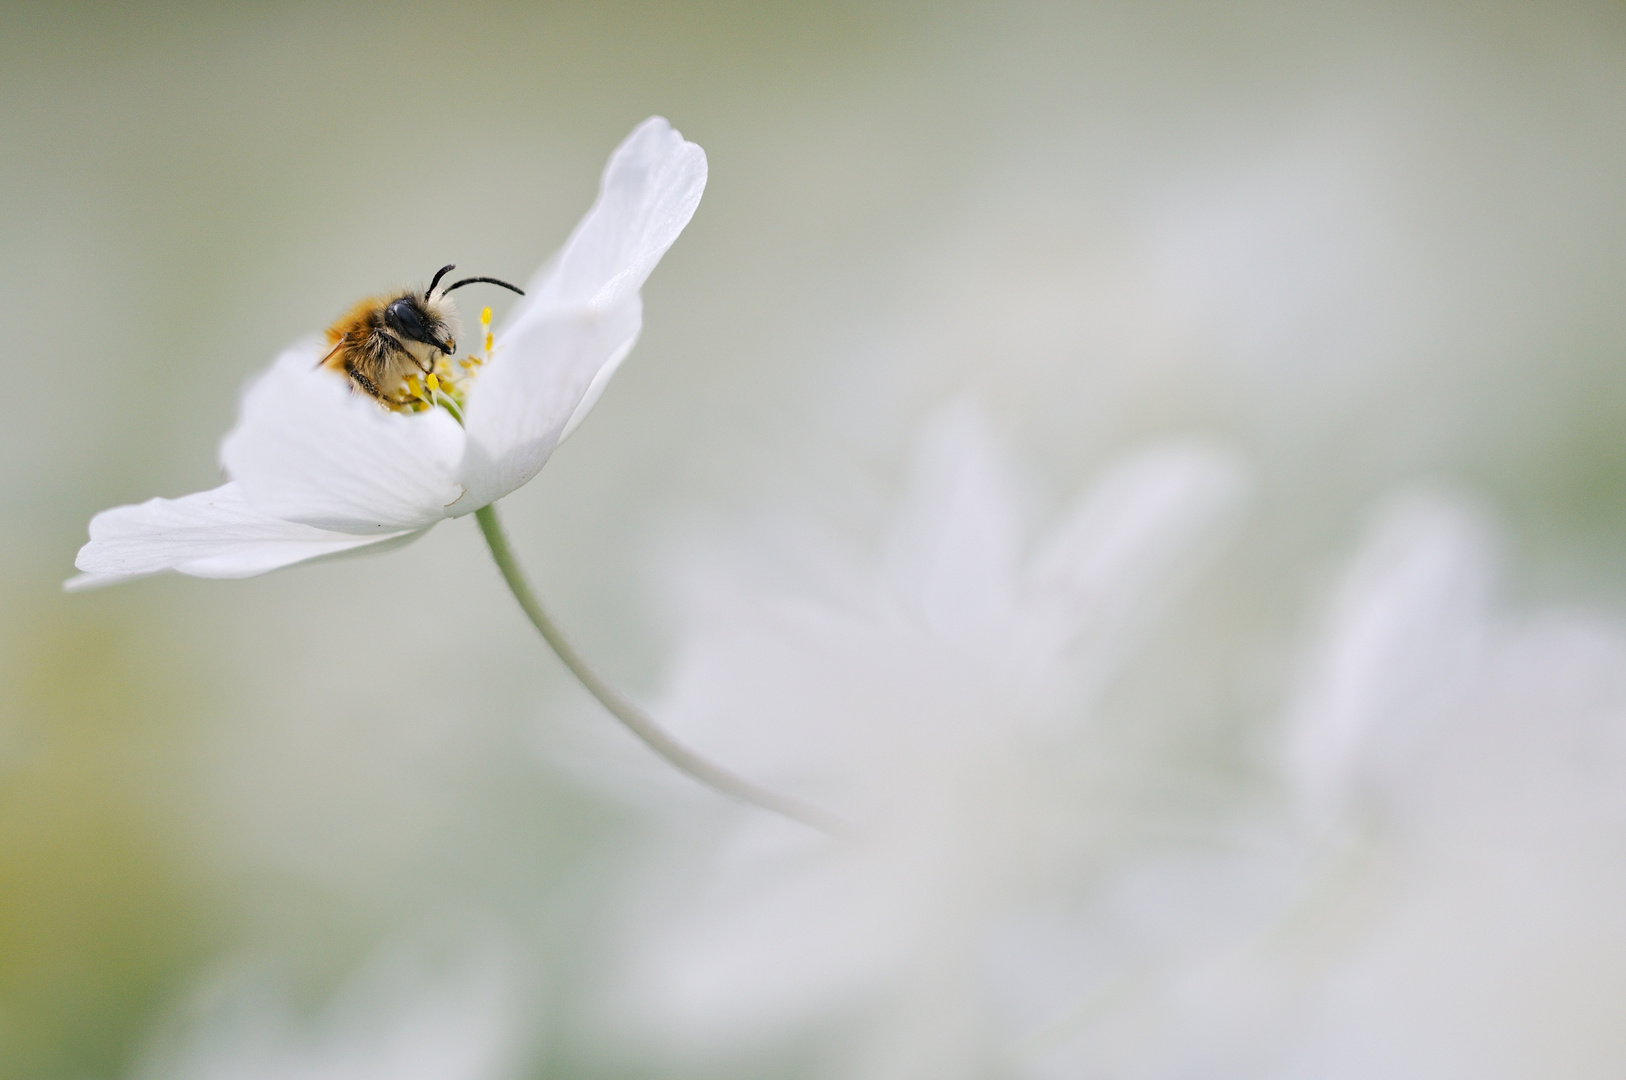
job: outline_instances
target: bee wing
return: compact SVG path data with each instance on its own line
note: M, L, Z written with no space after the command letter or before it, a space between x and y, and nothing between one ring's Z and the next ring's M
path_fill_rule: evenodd
M329 364L339 352L347 346L349 339L349 333L340 336L331 349L317 361L314 368L320 368Z

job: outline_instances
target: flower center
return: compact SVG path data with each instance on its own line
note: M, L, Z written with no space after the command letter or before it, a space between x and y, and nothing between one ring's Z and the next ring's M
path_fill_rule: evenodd
M480 312L482 350L477 354L471 353L453 363L450 359L442 355L436 357L433 369L427 373L411 373L403 383L405 400L396 407L397 411L423 412L435 407L443 408L461 424L466 392L482 366L490 361L493 349L492 310L488 305Z

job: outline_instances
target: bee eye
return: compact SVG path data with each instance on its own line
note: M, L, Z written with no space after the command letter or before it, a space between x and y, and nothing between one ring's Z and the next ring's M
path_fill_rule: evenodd
M384 322L393 330L402 336L415 341L430 342L427 322L418 307L408 298L402 298L394 301L387 306L384 313Z

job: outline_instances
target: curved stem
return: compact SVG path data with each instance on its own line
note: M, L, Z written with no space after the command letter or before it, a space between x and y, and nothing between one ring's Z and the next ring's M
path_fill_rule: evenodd
M528 618L564 664L586 689L621 723L665 761L698 782L726 796L781 815L836 837L850 836L853 828L846 822L814 806L763 788L709 761L671 737L644 711L596 674L561 629L551 619L536 598L510 548L493 503L476 512L476 519L500 572Z

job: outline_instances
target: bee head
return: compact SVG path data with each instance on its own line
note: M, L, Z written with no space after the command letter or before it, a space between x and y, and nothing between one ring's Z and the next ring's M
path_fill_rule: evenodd
M395 299L384 308L383 320L387 327L402 338L429 345L449 356L455 353L456 344L437 297L408 294Z
M400 338L428 345L449 356L454 355L456 348L453 329L455 322L455 308L449 294L459 288L476 283L491 283L524 296L523 290L499 279L484 277L468 277L442 287L441 280L455 267L449 263L438 270L424 293L408 292L389 302L383 311L383 323Z

